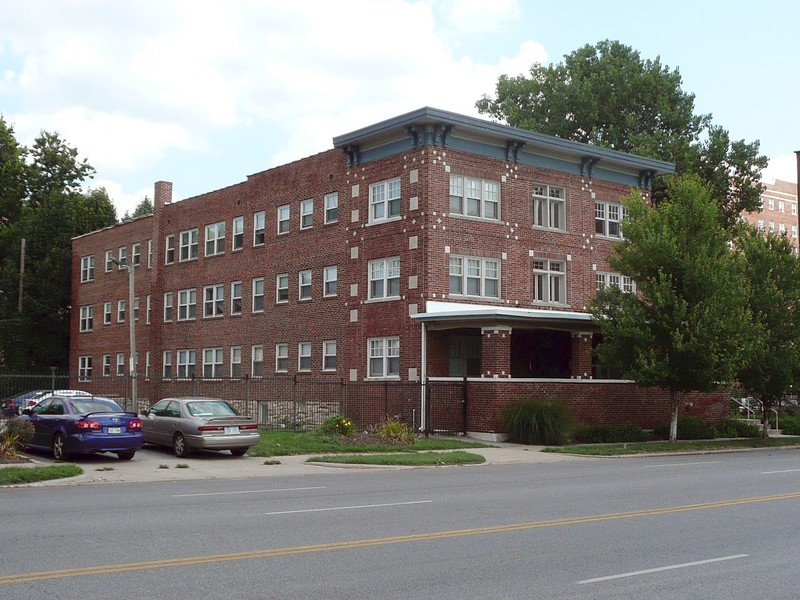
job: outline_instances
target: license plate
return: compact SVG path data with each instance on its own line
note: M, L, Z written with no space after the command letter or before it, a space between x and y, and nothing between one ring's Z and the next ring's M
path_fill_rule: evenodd
M121 427L108 427L107 429L107 433L112 434L118 434L122 432Z
M239 432L239 427L237 426L226 426L224 430L224 434L226 435L233 434L238 434Z

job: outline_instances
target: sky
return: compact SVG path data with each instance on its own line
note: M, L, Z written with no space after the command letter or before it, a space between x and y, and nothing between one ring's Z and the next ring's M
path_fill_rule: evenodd
M795 0L719 1L573 0L569 2L523 0L305 0L298 2L261 0L0 0L0 113L13 128L19 142L29 146L42 130L57 132L97 169L89 187L105 187L121 216L152 194L155 180L173 181L175 201L241 182L251 174L330 149L333 137L426 106L478 117L475 103L484 93L492 97L498 76L526 74L533 63L557 63L580 46L615 39L681 73L683 90L695 94L695 113L712 113L714 123L728 130L733 140L760 141L760 151L771 159L763 178L797 182L795 150L800 150L800 78L798 74L800 3Z

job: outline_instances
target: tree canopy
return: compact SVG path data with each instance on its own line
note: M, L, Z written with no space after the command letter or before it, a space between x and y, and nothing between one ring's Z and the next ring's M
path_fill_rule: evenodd
M138 203L134 210L132 214L130 214L126 211L121 221L126 221L142 216L153 214L153 206L152 202L146 195L145 198Z

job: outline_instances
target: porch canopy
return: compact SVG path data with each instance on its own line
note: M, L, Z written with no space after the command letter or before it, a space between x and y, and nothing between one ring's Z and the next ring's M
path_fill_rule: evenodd
M574 332L590 332L596 330L591 314L582 312L545 309L535 309L436 301L427 301L426 312L412 315L411 318L425 324L429 330L448 329L467 327L477 327L488 328L496 326L525 329L550 329Z

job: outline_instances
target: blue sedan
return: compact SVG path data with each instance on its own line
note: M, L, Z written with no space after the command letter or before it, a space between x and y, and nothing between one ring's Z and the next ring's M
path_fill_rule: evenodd
M112 400L93 396L63 396L55 395L42 401L32 408L24 410L20 419L28 420L34 425L34 436L27 446L50 450L55 460L66 460L70 454L107 452L116 453L121 460L130 460L143 445L142 422L135 413L127 412Z

